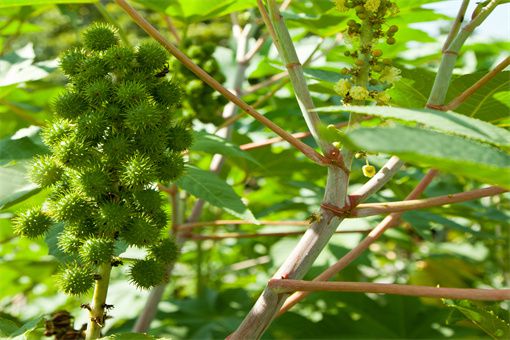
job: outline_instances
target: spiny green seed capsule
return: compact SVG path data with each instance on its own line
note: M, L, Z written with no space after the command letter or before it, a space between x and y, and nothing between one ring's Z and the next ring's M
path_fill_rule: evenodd
M179 251L178 250L177 245L174 240L170 238L167 238L162 240L158 243L149 247L149 253L150 257L161 263L168 264L175 262L178 256Z
M115 33L115 27L104 24L95 24L86 30L83 34L84 45L88 49L92 51L104 51L118 44L118 39Z
M63 267L57 277L57 284L61 290L67 294L72 295L80 295L84 294L91 289L94 283L94 271L90 266L81 264L76 262L72 262Z
M110 262L113 255L114 245L112 239L100 238L93 238L85 241L80 249L80 256L83 261L88 264L97 265L103 263Z
M48 187L56 183L61 179L63 170L62 168L54 158L46 155L38 157L34 162L31 169L29 173L29 176L32 181L37 184L44 188Z
M74 233L70 230L65 230L67 231L62 232L58 237L57 245L60 250L67 254L71 254L78 253L80 248L83 243L83 239L79 236Z
M35 238L45 234L49 229L53 223L50 217L46 213L39 209L33 208L19 214L14 221L14 230L17 235L23 236L29 238Z
M163 282L166 276L166 271L165 266L161 263L154 260L139 260L132 265L130 269L131 282L139 288L144 289L149 289Z

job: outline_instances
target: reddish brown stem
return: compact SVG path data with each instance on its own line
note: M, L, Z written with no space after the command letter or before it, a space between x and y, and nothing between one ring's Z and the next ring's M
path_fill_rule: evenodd
M304 230L300 231L290 232L281 232L259 233L225 233L213 235L205 235L195 234L191 233L182 235L183 238L188 238L194 240L212 240L235 239L247 238L270 237L277 237L296 236L301 235L306 231ZM335 232L335 234L361 233L367 233L371 230L363 229L358 230L340 230Z
M397 224L401 215L400 213L393 213L385 218L354 248L341 258L334 264L314 279L314 281L325 281L330 279L357 258L389 228ZM430 170L406 198L407 199L414 199L419 197L437 174L437 170ZM280 315L284 313L308 295L308 292L296 292L287 299L277 315Z
M307 292L320 291L353 292L370 293L377 293L410 296L437 298L462 299L492 301L502 301L510 299L510 289L479 289L449 288L420 286L396 284L355 282L324 282L281 279L270 279L268 285L269 287L276 290L280 293L286 293L292 291L309 291Z

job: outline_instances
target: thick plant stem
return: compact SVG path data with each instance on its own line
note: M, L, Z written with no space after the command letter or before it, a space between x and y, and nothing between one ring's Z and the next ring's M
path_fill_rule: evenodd
M336 230L337 226L341 221L341 219L333 215L328 211L322 209L320 213L321 218L310 226L293 250L279 269L273 276L274 279L300 279L304 276ZM265 289L251 310L237 330L229 336L229 339L257 339L261 337L286 299L288 294L279 294L268 287ZM345 173L339 167L328 167L327 183L324 202L337 202L341 205L346 203L345 199L345 195L348 179Z
M333 148L320 138L318 129L321 123L318 115L314 110L315 106L307 86L302 67L293 44L292 40L281 15L275 0L269 0L268 4L271 21L267 21L267 18L263 15L266 25L272 34L275 45L278 50L280 55L284 62L294 89L295 95L303 116L312 135L316 142L325 153ZM266 12L260 0L258 2L261 13ZM274 31L269 28L273 27Z
M96 282L92 302L90 306L90 317L87 328L86 337L87 340L92 339L98 339L101 335L101 330L104 325L106 318L105 308L111 270L111 263L105 263L99 266L99 276Z

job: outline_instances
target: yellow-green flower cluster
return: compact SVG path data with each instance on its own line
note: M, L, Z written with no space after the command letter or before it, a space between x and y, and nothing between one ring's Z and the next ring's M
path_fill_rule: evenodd
M392 65L392 59L383 58L383 50L375 47L383 38L388 45L394 45L397 40L393 37L399 29L397 25L385 26L387 17L396 14L399 8L393 0L335 0L336 7L339 11L344 12L351 10L355 11L357 19L348 19L347 28L344 32L345 42L352 47L344 52L345 56L353 59L352 67L342 69L342 74L346 76L335 84L334 91L342 97L343 103L348 104L354 101L361 104L367 101L372 101L379 105L388 105L391 98L385 90L401 79L400 70Z

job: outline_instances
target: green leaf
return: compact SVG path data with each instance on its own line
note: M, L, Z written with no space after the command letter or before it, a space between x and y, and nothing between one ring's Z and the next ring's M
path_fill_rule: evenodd
M243 158L252 162L255 164L260 166L260 163L247 153L241 150L238 146L231 143L220 137L210 134L203 132L195 132L194 135L194 142L191 148L192 151L199 151L206 152L212 154L220 154L231 157L236 157Z
M182 20L195 22L223 16L232 13L232 12L244 10L256 6L256 0L220 0L214 1L192 0L178 0L167 8L166 13L173 17L179 18Z
M3 318L0 318L0 336L4 337L8 336L16 331L19 327L16 323L11 320Z
M443 301L448 307L456 309L487 334L494 339L506 339L510 338L510 324L501 319L492 311L483 309L466 300L458 302L450 300Z
M0 167L0 210L7 208L32 196L39 192L40 188L35 184L31 183L26 177L26 163L18 163L13 166L5 167Z
M343 112L345 111L371 115L387 118L393 118L411 122L419 123L437 130L442 131L499 146L510 147L510 132L506 130L480 120L472 118L453 112L447 112L423 109L407 109L391 107L375 106L334 106L317 109L316 111L321 112Z
M0 8L13 7L33 5L44 5L54 4L77 3L94 3L98 1L99 0L3 0L0 4Z
M510 110L510 71L505 72L501 72L467 98L455 111L471 117L476 117L485 121L495 121L507 117ZM446 101L447 102L455 98L475 83L484 76L487 72L476 72L478 73L464 75L457 78L451 83Z
M183 189L197 197L206 201L215 206L223 209L227 212L242 219L248 220L252 222L256 222L255 218L249 209L244 204L241 199L227 183L211 172L200 169L193 166L187 166L185 174L177 180L177 185Z
M435 76L432 72L422 69L407 70L402 68L402 79L394 84L394 85L388 92L392 99L392 104L398 106L410 108L417 107L425 107Z
M419 128L395 125L390 127L360 128L352 130L341 139L347 147L358 150L365 150L371 152L380 152L395 155L408 162L419 165L429 166L447 172L479 180L488 183L510 188L510 155L490 146L456 136L436 132Z
M44 323L44 319L42 316L33 319L27 322L20 328L10 334L10 338L13 340L15 339L18 340L35 339L31 333L32 333L38 328L43 327Z

